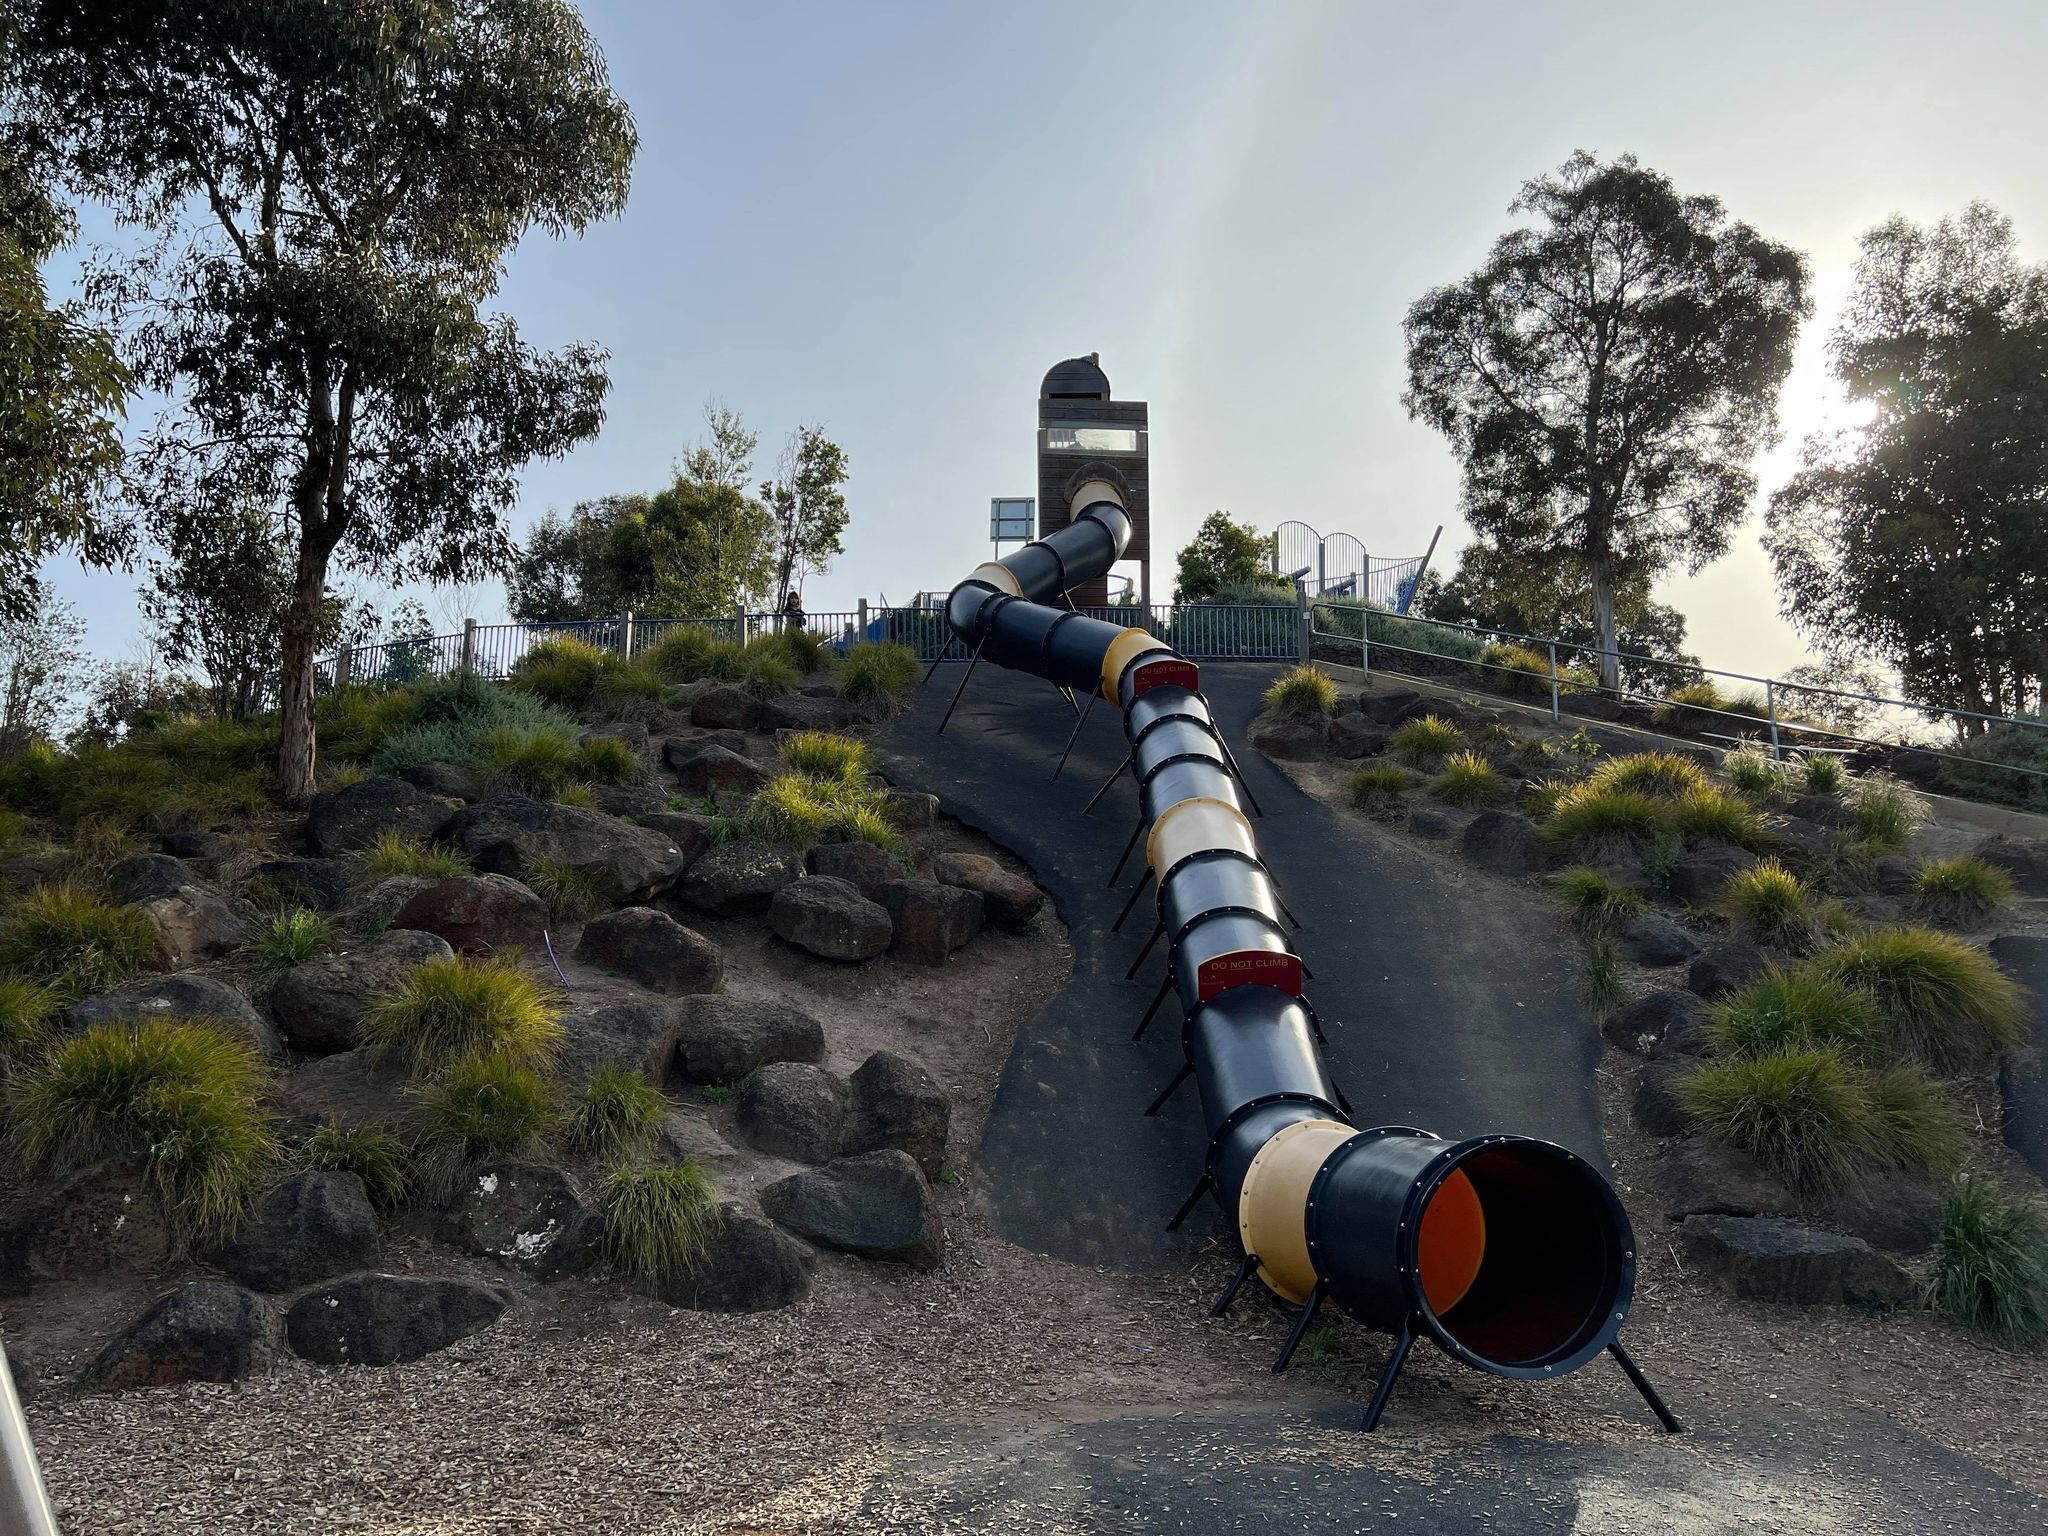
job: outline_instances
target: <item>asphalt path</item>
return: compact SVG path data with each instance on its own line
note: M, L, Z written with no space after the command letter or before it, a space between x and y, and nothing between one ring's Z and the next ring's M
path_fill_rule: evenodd
M2048 938L2008 935L1991 940L1991 956L2027 990L2031 1024L2029 1036L2017 1051L2007 1052L2002 1064L2001 1079L2005 1109L2003 1137L2039 1176L2048 1179Z

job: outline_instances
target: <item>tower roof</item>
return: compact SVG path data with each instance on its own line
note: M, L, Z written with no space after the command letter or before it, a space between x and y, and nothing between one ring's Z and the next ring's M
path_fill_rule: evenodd
M1041 399L1092 399L1107 400L1111 398L1111 387L1106 375L1099 366L1099 353L1059 361L1045 376L1041 388Z

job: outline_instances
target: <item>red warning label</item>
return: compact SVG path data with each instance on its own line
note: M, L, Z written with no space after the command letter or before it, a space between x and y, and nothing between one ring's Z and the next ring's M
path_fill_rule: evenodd
M1210 958L1197 968L1198 999L1205 1002L1224 991L1247 985L1269 985L1297 997L1302 991L1302 963L1299 957L1285 952L1248 950L1230 952Z
M1178 657L1164 657L1159 659L1141 662L1132 676L1132 698L1137 698L1154 688L1165 686L1180 686L1192 692L1199 691L1199 669L1194 663Z

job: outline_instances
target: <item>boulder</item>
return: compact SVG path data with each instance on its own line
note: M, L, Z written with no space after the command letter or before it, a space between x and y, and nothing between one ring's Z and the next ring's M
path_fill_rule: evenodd
M340 916L340 926L356 933L380 934L390 928L393 920L408 902L437 883L432 877L399 875L380 878L361 888Z
M80 1170L64 1180L50 1196L17 1213L8 1225L18 1233L16 1266L21 1286L31 1279L69 1280L114 1273L150 1274L163 1265L174 1251L173 1238L137 1167L118 1161Z
M1840 820L1844 804L1840 796L1830 793L1808 793L1795 798L1786 809L1787 815L1807 821L1823 827L1831 827Z
M772 777L765 768L739 753L719 744L703 745L673 762L677 782L685 791L707 795L722 790L745 793L759 789Z
M232 1236L201 1251L203 1260L254 1291L289 1292L327 1277L376 1264L382 1253L378 1223L359 1175L349 1172L305 1171L286 1177L264 1194L236 1226Z
M658 1088L666 1083L672 1067L678 1023L678 1006L668 998L580 998L573 994L563 1016L564 1044L555 1071L566 1082L580 1085L606 1064L621 1064L639 1072Z
M1560 706L1563 712L1598 720L1611 722L1620 720L1625 710L1622 702L1610 695L1596 692L1572 692L1564 694L1560 700Z
M182 887L198 883L193 870L179 859L160 853L143 853L124 858L110 867L104 878L107 894L117 903L141 903L175 895Z
M1326 755L1329 743L1329 721L1322 715L1278 714L1261 714L1251 725L1249 735L1250 744L1269 758L1286 761L1311 761Z
M352 872L345 862L336 859L295 857L269 860L256 866L250 873L244 889L258 881L279 899L318 911L337 911L347 904L351 891Z
M1433 841L1444 841L1455 835L1458 829L1455 821L1444 812L1426 808L1420 808L1409 812L1408 829L1417 835Z
M1633 1111L1636 1124L1648 1134L1659 1137L1673 1137L1685 1134L1691 1127L1691 1120L1680 1101L1678 1083L1695 1069L1696 1064L1678 1058L1647 1063L1638 1077L1633 1098Z
M667 1160L674 1163L692 1162L714 1166L736 1160L741 1154L700 1114L674 1109L665 1116L657 1132L657 1148Z
M928 829L935 825L939 808L939 800L935 795L903 788L891 787L883 791L883 812L892 826L900 830L915 831Z
M692 812L657 809L640 815L636 819L639 825L666 837L682 852L685 869L712 847L710 816Z
M2012 876L2016 888L2021 894L2031 897L2048 898L2048 840L2013 838L1998 833L1980 842L1974 851L1979 858L2005 870Z
M875 1051L854 1073L849 1082L848 1112L840 1150L848 1156L890 1149L907 1151L928 1179L939 1179L944 1167L950 1123L950 1103L934 1078L921 1066L891 1051Z
M260 912L244 899L226 897L208 887L189 884L170 895L137 904L155 932L153 964L165 971L181 970L228 954L252 942L265 926Z
M1664 1191L1664 1212L1668 1219L1680 1222L1699 1215L1769 1216L1789 1214L1797 1203L1784 1185L1743 1152L1703 1138L1680 1141L1658 1167L1658 1179Z
M713 847L690 865L677 888L681 901L697 911L716 916L732 916L767 910L777 890L804 875L803 855L785 845L756 838L743 838Z
M671 797L668 791L651 785L635 784L593 785L589 791L593 807L608 815L635 820L648 814L661 812Z
M810 1241L871 1259L904 1263L920 1269L937 1269L943 1262L943 1233L927 1182L908 1152L884 1150L836 1160L823 1168L803 1171L773 1183L762 1192L761 1205L769 1218Z
M1924 1185L1900 1178L1888 1178L1838 1201L1826 1214L1828 1224L1885 1252L1908 1255L1925 1253L1936 1245L1942 1233L1945 1203L1941 1193Z
M823 1027L817 1020L783 1004L718 994L685 998L677 1005L676 1070L686 1081L699 1084L735 1084L760 1067L771 1062L817 1062L824 1053Z
M550 920L549 910L537 894L516 880L498 873L455 877L434 882L406 901L390 919L392 929L409 929L434 934L460 953L481 957L505 949L540 948Z
M278 1080L276 1094L282 1112L309 1126L329 1123L345 1126L373 1126L409 1135L424 1119L418 1101L408 1094L409 1075L399 1060L382 1058L367 1046L311 1060Z
M1687 986L1693 993L1710 1000L1720 998L1740 989L1764 973L1770 963L1768 956L1758 946L1743 940L1732 940L1710 948L1692 961L1687 971Z
M1672 1031L1686 1027L1702 1018L1702 1010L1697 999L1688 993L1674 990L1659 990L1634 998L1607 1014L1601 1021L1601 1031L1610 1043L1621 1049L1642 1055L1654 1054L1658 1046Z
M1667 1023L1661 1036L1648 1044L1646 1053L1653 1059L1685 1058L1696 1061L1716 1054L1717 1043L1707 1029L1705 1011L1698 1010L1672 1019ZM1690 993L1679 992L1670 995L1689 998Z
M603 1216L574 1177L560 1168L520 1162L489 1162L474 1170L444 1218L443 1238L466 1251L488 1257L508 1269L544 1283L558 1280L585 1270L597 1256L603 1232Z
M892 925L891 951L898 957L921 965L942 965L951 951L965 944L981 929L985 906L979 893L925 879L905 879L889 882L877 888L874 898L888 911Z
M399 836L422 843L434 837L448 823L453 808L445 799L429 794L400 778L374 777L315 796L308 810L307 838L315 853L330 857L368 849L385 831L395 831Z
M1659 914L1646 912L1637 915L1623 927L1617 938L1624 957L1637 964L1657 968L1682 964L1700 952L1701 945L1682 925Z
M1467 825L1460 838L1460 849L1467 859L1482 868L1498 874L1517 875L1532 873L1542 869L1546 862L1546 849L1534 825L1527 817L1511 811L1488 810L1482 812Z
M607 741L619 741L637 754L644 754L650 746L650 731L646 724L637 720L615 720L587 728L579 734L579 742L588 743Z
M232 840L223 834L205 831L181 831L165 834L159 838L159 848L165 854L182 861L191 861L203 866L214 867L235 856L237 850Z
M17 1401L24 1407L31 1406L40 1393L40 1375L34 1364L10 1346L0 1343L0 1356L13 1383Z
M782 1062L765 1065L750 1073L740 1085L734 1100L737 1128L743 1140L761 1152L805 1162L822 1163L838 1154L846 1120L846 1085L842 1080L818 1067L802 1063Z
M718 747L744 757L748 749L749 737L744 730L693 730L687 733L670 736L663 741L661 756L664 763L672 770L678 769L688 759L707 747Z
M796 731L805 730L834 731L862 723L866 718L865 711L833 692L806 692L786 694L763 702L759 723L763 728Z
M1383 691L1366 690L1358 698L1359 711L1371 722L1391 729L1407 722L1434 713L1441 718L1452 718L1446 711L1452 709L1447 701L1426 697L1411 689L1395 688Z
M103 1024L136 1024L158 1019L201 1020L215 1023L239 1040L247 1042L266 1062L283 1062L287 1055L283 1039L248 999L234 988L213 977L186 972L136 977L114 990L75 1003L58 1014L55 1027L62 1033L75 1034Z
M385 1365L413 1360L445 1348L499 1320L513 1299L507 1289L464 1280L366 1273L335 1280L298 1298L286 1314L286 1334L292 1350L305 1359L327 1365Z
M698 695L690 706L690 722L695 725L715 729L750 730L761 723L761 701L743 688L725 684L713 684Z
M904 869L887 850L865 841L821 844L811 849L805 857L810 874L848 881L864 895L870 895L883 884L903 877Z
M1376 755L1384 751L1391 741L1391 730L1372 721L1360 711L1352 710L1337 714L1329 723L1327 739L1332 755L1346 760Z
M625 907L598 917L584 927L576 952L576 958L625 976L657 992L674 995L715 991L723 980L724 964L720 949L709 939L651 907Z
M792 1305L808 1297L815 1256L809 1248L734 1201L719 1205L703 1250L687 1269L661 1278L653 1288L661 1299L676 1307L712 1312L751 1312L773 1310Z
M344 951L323 955L281 973L270 986L266 1000L271 1016L292 1044L303 1051L324 1052L351 1050L362 1043L362 1022L379 998L395 989L405 977L424 963L452 958L454 949L436 933L399 927Z
M1688 1217L1676 1230L1686 1257L1722 1290L1740 1299L1808 1305L1844 1304L1882 1308L1905 1303L1915 1295L1914 1281L1896 1261L1876 1251L1861 1238L1809 1230L1781 1217L1702 1215Z
M473 797L474 781L470 771L445 762L431 762L407 766L398 774L406 783L432 797L449 801L464 802Z
M770 926L778 937L812 954L829 959L852 962L864 961L882 953L891 943L892 923L888 911L864 896L851 882L827 876L806 875L779 888L774 894L769 911Z
M133 1323L101 1349L80 1375L82 1386L111 1390L160 1387L195 1381L228 1382L248 1378L272 1350L274 1328L257 1297L246 1289L219 1281L203 1280L187 1283L152 1302Z
M1755 864L1755 856L1743 850L1723 845L1717 845L1694 850L1681 856L1669 877L1667 888L1672 897L1690 906L1705 908L1719 900L1730 876Z
M940 855L934 862L934 875L941 883L974 891L982 897L986 921L1010 931L1026 931L1044 902L1044 894L1031 879L1005 869L993 859L982 855L951 853Z
M521 879L541 860L596 876L599 898L607 905L641 902L669 888L685 866L683 851L661 833L584 808L537 801L519 795L498 796L455 813L444 835L482 871Z
M1871 882L1879 895L1894 897L1910 896L1915 892L1920 865L1920 860L1899 854L1885 854L1877 858Z

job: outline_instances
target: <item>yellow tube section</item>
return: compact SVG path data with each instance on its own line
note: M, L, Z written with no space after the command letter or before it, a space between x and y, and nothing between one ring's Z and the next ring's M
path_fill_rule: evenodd
M1147 861L1156 878L1161 878L1190 854L1211 851L1229 851L1256 857L1255 841L1248 821L1240 810L1226 802L1207 797L1196 797L1178 802L1160 814L1150 831L1147 842Z
M982 581L999 591L1022 597L1020 586L1016 577L1006 566L996 562L985 562L975 568L970 574L968 581Z
M1108 481L1100 479L1089 479L1077 488L1070 499L1069 514L1070 520L1087 507L1097 502L1107 501L1121 508L1125 507L1124 495Z
M1252 1160L1241 1187L1238 1214L1242 1251L1258 1256L1260 1277L1269 1288L1296 1306L1305 1302L1317 1279L1308 1249L1305 1225L1306 1204L1310 1185L1330 1153L1357 1134L1355 1127L1336 1121L1314 1120L1289 1124L1264 1144Z
M1119 704L1118 683L1130 662L1145 651L1156 649L1171 650L1144 628L1131 627L1124 630L1106 649L1102 665L1102 697L1113 705Z

